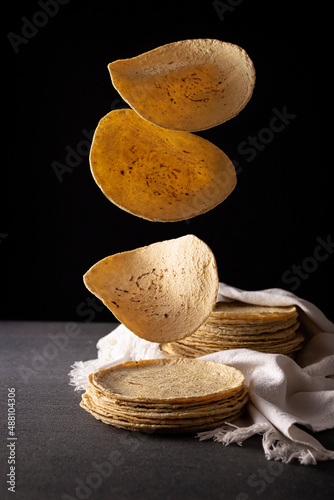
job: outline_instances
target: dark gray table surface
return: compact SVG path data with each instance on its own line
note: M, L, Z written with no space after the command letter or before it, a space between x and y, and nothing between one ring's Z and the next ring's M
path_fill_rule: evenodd
M129 499L173 499L177 500L218 499L239 500L268 498L272 500L293 499L301 500L333 498L334 484L334 461L319 462L316 466L304 466L296 462L285 464L265 460L259 435L245 441L242 447L235 444L226 447L214 441L200 441L193 435L161 435L133 432L106 426L79 407L81 395L70 386L68 374L74 361L96 358L96 341L116 327L116 323L80 323L0 322L1 360L1 432L1 474L0 499L14 498L18 500ZM8 491L9 456L7 420L7 406L8 388L15 388L16 418L14 457L15 461L15 494ZM317 438L328 448L334 449L334 431L329 430L317 434Z

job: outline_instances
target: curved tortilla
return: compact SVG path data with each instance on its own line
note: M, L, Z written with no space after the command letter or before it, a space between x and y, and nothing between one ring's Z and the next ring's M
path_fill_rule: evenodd
M187 235L179 238L155 243L148 246L106 257L90 268L84 276L84 282L87 288L101 300L111 310L115 317L137 336L153 342L168 342L186 337L194 332L209 316L216 302L219 284L218 273L215 258L209 247L200 239L192 235Z
M94 135L90 156L91 171L95 181L107 198L116 205L126 211L148 220L166 222L185 220L206 212L218 205L232 192L236 184L236 173L231 160L217 147L210 142L194 134L164 129L151 124L143 119L132 109L113 110L100 120Z
M234 44L213 39L192 39L170 43L129 59L121 59L110 63L108 67L113 85L125 101L146 120L162 127L188 131L204 130L220 124L236 116L245 106L251 98L255 84L255 71L252 61L244 49Z

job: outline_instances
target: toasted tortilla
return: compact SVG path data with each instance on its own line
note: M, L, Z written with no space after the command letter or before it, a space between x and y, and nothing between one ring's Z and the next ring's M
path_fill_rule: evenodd
M188 219L209 211L224 201L236 187L236 173L232 162L223 151L209 141L194 134L160 128L144 120L132 109L113 110L100 120L94 135L90 155L91 172L95 181L107 198L118 207L134 215L152 221L170 222Z
M255 84L255 70L251 59L244 49L234 44L213 39L190 39L167 44L132 58L113 61L108 66L112 83L124 100L139 114L145 119L154 124L166 128L189 131L205 130L225 122L235 116L246 106L252 95Z

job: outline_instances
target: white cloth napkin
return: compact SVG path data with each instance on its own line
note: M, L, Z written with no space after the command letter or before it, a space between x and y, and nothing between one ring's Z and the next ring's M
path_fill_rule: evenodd
M216 429L197 434L198 440L213 439L227 445L234 442L240 444L246 439L255 434L261 434L264 452L267 459L280 460L287 463L296 458L303 464L316 464L317 461L334 459L334 451L325 449L308 430L314 433L334 427L334 326L315 305L285 290L276 288L257 291L244 291L220 282L217 301L239 300L247 303L272 306L297 305L301 327L306 339L303 348L295 360L283 355L262 353L246 349L238 349L222 351L199 358L229 365L240 369L244 375L250 392L250 398L245 415L237 421ZM88 382L88 374L102 367L114 365L124 361L166 357L161 351L158 344L140 339L121 324L110 333L99 340L97 344L98 357L94 360L75 362L70 371L70 384L77 390L85 390Z

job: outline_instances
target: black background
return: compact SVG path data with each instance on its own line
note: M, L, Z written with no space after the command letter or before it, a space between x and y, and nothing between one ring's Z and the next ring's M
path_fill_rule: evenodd
M220 2L187 0L157 2L84 0L64 0L56 13L41 15L43 1L13 2L8 6L3 37L5 48L3 106L4 147L7 153L3 155L0 233L1 279L1 319L34 320L114 321L112 314L96 302L89 304L90 294L83 285L82 276L91 265L107 255L190 233L195 234L209 244L216 256L221 281L247 290L277 287L293 290L297 295L313 302L333 321L331 284L334 259L332 247L321 252L322 261L313 258L320 239L330 242L333 234L331 139L324 139L328 128L328 104L331 99L324 84L331 78L328 21L332 14L322 3L307 5L303 2L265 2L246 0ZM142 220L121 210L108 201L94 182L89 169L87 141L84 131L93 132L100 118L114 108L125 105L110 82L107 64L115 59L132 57L166 43L189 38L215 38L241 45L253 60L258 75L252 99L238 116L222 125L198 134L210 140L223 150L238 166L238 185L226 201L208 213L187 221L172 223L155 223ZM275 109L293 116L280 132L267 133ZM240 146L251 137L268 139L252 160ZM72 168L58 177L53 167L55 161ZM71 167L67 153L71 148L80 152L75 165ZM296 279L294 266L302 266L303 277ZM25 38L15 45L14 38L26 34ZM34 27L27 28L30 21L41 26Z

